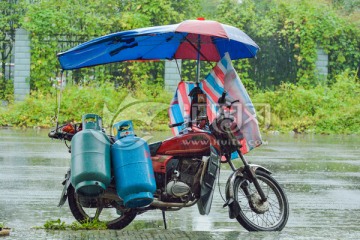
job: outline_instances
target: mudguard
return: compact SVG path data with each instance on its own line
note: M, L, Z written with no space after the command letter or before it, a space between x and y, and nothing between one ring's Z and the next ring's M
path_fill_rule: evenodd
M244 168L245 167L239 167L235 172L231 174L227 181L225 193L226 193L226 201L224 205L222 206L224 207L228 206L229 208L229 217L232 219L237 217L238 216L241 209L239 203L235 200L234 193L234 185L236 178L243 178L247 177L243 174ZM271 174L271 172L267 169L259 165L253 164L249 164L251 171L255 172L256 170L260 170L265 172L269 174Z
M67 196L67 190L71 183L70 184L70 179L71 173L70 168L65 175L65 179L62 183L64 186L60 199L58 206L59 207L64 206L62 205L66 202Z
M204 160L206 165L205 170L200 181L201 186L200 197L197 203L198 208L201 215L209 214L211 207L214 192L216 180L219 170L218 172L220 165L220 159L219 155L216 150L213 146L210 146L210 156L205 158Z

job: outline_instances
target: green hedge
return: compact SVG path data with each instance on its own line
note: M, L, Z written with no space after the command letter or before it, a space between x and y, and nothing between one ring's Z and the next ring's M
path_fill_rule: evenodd
M360 134L359 124L360 120L360 84L354 73L347 71L337 76L333 85L330 87L322 85L318 85L313 88L306 88L287 83L282 84L277 90L254 94L254 102L261 103L268 103L271 107L271 123L268 130L278 130L283 132L292 131L299 133L308 132L323 133L327 134L331 133L346 134Z
M312 88L306 88L285 82L274 91L250 92L253 102L259 106L267 103L270 107L270 125L264 128L265 120L260 109L257 108L262 131L279 131L284 132L293 131L297 133L352 134L360 134L359 124L360 120L360 83L353 72L347 71L333 79L334 83L331 87L324 85L318 85ZM102 116L107 127L111 126L111 122L123 119L133 119L137 129L160 130L168 130L168 120L167 110L172 94L163 90L161 86L141 83L134 92L130 92L125 88L116 88L110 84L90 85L81 87L75 86L68 86L63 90L60 114L60 123L73 121L80 122L82 114L91 112ZM40 91L34 92L23 102L11 104L6 108L0 108L0 126L29 127L51 127L55 125L54 119L57 108L56 102L57 97L53 89L53 93L44 94Z
M106 127L110 126L112 120L127 119L134 119L138 127L148 129L163 130L165 125L168 123L166 106L167 108L172 95L166 92L156 85L141 85L137 91L129 92L127 88L116 88L111 84L92 84L85 86L68 86L63 90L61 104L59 119L59 123L74 122L80 122L82 114L89 113L94 113L102 116ZM55 126L55 118L57 110L57 100L59 97L59 92L53 91L46 94L40 91L34 91L22 102L18 102L11 104L5 108L0 108L0 126L29 127L42 127L46 128ZM123 106L130 106L124 109ZM160 105L160 111L158 111Z

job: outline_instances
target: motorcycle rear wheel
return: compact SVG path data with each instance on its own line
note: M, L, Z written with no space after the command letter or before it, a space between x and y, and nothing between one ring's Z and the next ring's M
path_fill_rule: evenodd
M285 226L287 222L289 214L289 206L287 198L283 190L277 181L267 173L257 170L256 175L259 183L267 198L267 202L263 203L253 183L243 178L237 178L234 184L235 198L238 202L240 206L240 212L236 219L243 227L249 231L281 231Z
M135 218L137 214L135 211L130 210L119 212L113 213L117 210L113 207L111 208L107 208L106 212L102 210L106 209L101 207L93 208L87 208L82 206L79 197L74 188L70 185L67 192L68 198L69 207L73 215L78 222L82 223L82 222L98 220L97 221L105 222L108 229L122 229L129 225ZM112 215L109 211L113 211Z

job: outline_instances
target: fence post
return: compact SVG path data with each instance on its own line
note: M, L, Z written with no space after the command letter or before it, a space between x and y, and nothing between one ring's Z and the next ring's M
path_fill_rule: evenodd
M318 74L321 81L325 82L328 74L328 55L324 50L324 49L318 46L317 49L317 55L316 66L317 74Z
M26 96L30 93L30 86L29 82L30 72L30 44L29 35L26 30L19 28L21 29L16 29L15 35L14 58L14 95L15 101L20 101L24 100Z
M173 60L171 61L165 61L165 72L164 76L165 82L165 90L173 92L176 90L178 84L181 80L181 75L180 77L181 69L181 64L182 64L181 60ZM179 65L179 70L178 68ZM180 69L180 74L179 72Z

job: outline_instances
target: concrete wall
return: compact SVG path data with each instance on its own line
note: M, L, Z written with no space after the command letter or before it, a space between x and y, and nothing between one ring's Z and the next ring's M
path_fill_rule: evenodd
M328 64L329 60L328 59L328 55L322 48L318 47L317 50L317 57L316 66L317 72L319 75L324 77L325 80L328 74Z
M172 61L165 61L165 71L164 75L165 83L165 88L167 91L174 92L176 89L178 84L181 80L181 79L180 75L181 71L181 64L182 64L181 60L174 60ZM180 71L180 73L179 74L179 69Z
M14 96L16 101L20 101L24 100L26 96L30 93L30 86L29 82L30 72L30 43L29 36L28 32L23 29L17 29L15 35L14 58Z

